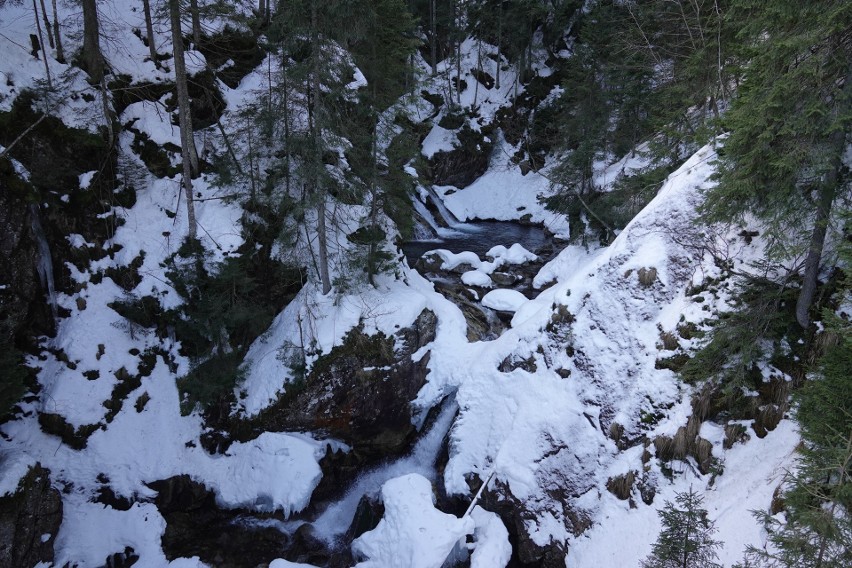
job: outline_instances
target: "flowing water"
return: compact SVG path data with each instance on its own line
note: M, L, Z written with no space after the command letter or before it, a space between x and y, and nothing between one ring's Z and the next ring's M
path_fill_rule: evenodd
M471 223L462 224L451 230L443 229L437 238L411 241L403 243L401 247L411 267L426 252L436 249L447 249L454 253L469 251L476 253L480 258L484 258L486 252L496 245L503 245L508 247L518 242L527 249L534 252L550 241L541 227L527 226L513 222L491 221L480 221Z
M486 253L496 245L510 246L518 242L528 250L534 252L550 241L542 227L524 225L509 221L489 221L461 222L446 207L441 199L430 187L426 192L427 199L432 205L432 209L418 199L413 199L413 205L419 219L415 229L415 239L400 245L411 267L426 252L437 249L446 249L454 253L470 251L484 259Z

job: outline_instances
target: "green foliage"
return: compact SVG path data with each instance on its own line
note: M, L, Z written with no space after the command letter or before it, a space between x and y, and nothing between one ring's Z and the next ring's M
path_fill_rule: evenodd
M204 409L216 403L223 397L227 398L245 374L239 367L242 361L242 354L238 352L224 354L218 354L198 365L186 376L178 380L178 387L182 395L181 402L181 410L184 415L189 414L199 405Z
M755 515L765 523L772 546L767 550L751 547L747 550L743 567L780 568L826 568L852 565L852 451L852 323L827 310L824 314L826 329L819 340L825 350L818 362L817 371L794 396L797 406L796 414L802 438L798 466L791 474L784 495L785 522L762 512ZM847 279L839 293L841 301L849 302L852 287ZM848 242L843 253L847 262L852 259L852 248Z
M714 523L708 518L706 509L702 509L703 497L696 493L690 488L689 492L677 493L676 498L676 505L667 501L663 510L659 511L663 527L650 555L642 564L642 568L721 568L720 564L714 561L718 558L716 550L723 543L711 539L715 531Z
M724 144L719 184L708 193L705 213L710 220L730 221L751 213L762 219L768 227L763 236L770 238L772 257L788 257L804 246L801 241L808 226L807 219L818 206L812 192L825 183L845 184L838 176L839 158L844 148L843 136L852 126L852 76L848 63L852 58L852 45L848 40L848 31L852 25L852 4L844 0L830 0L804 3L791 0L739 0L733 3L728 19L741 24L736 45L740 60L745 62L744 79L724 119L724 126L730 133Z
M732 397L737 397L743 388L753 389L762 380L757 367L785 349L785 345L794 344L800 335L790 308L795 300L791 290L782 288L772 282L755 280L745 283L737 293L737 309L725 314L716 324L710 339L682 369L681 376L688 382L695 384L711 379L720 383L727 394Z

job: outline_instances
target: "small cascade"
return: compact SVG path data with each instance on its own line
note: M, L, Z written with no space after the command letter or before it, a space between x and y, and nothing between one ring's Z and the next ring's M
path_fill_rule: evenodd
M54 278L52 264L52 259L48 242L40 221L39 206L33 203L29 205L32 232L37 244L38 252L38 257L36 266L42 287L47 291L49 302L54 320L57 319L57 302L54 284Z
M442 229L435 219L431 212L418 198L414 197L412 202L415 212L419 218L416 223L415 228L414 240L419 241L426 241L438 238Z
M446 225L451 228L461 230L470 228L467 224L460 222L456 216L446 207L442 199L437 194L432 187L425 187L428 195L438 212L441 218Z
M377 496L383 484L390 479L411 473L418 473L434 482L436 478L435 463L444 439L453 424L458 408L454 396L449 396L442 404L438 415L429 429L416 443L410 454L397 460L380 466L363 474L353 484L341 499L328 505L312 524L316 535L330 544L334 543L351 525L361 498L365 495Z

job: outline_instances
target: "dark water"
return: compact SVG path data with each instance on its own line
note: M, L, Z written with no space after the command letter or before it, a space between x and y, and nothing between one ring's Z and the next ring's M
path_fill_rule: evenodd
M502 245L508 247L518 242L529 251L535 252L550 241L541 227L525 226L513 222L491 221L480 221L482 222L467 223L445 234L443 238L427 241L411 241L403 243L401 247L411 267L425 252L436 249L446 249L454 253L469 251L476 253L479 257L484 259L485 253L495 246Z

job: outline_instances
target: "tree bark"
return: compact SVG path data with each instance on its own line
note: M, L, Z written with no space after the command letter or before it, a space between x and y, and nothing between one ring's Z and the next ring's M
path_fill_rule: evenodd
M430 45L431 67L431 73L434 78L437 74L437 47L436 24L436 0L429 0L430 20Z
M53 16L53 29L55 38L56 52L56 58L59 63L65 63L64 50L62 45L60 29L58 17L57 6L56 0L52 0Z
M159 63L154 36L152 17L151 13L150 0L143 0L143 9L146 28L146 32L150 57L155 66L159 68Z
M179 119L183 168L183 184L187 206L188 238L195 239L197 234L197 224L194 209L192 182L192 176L198 173L198 160L195 146L190 113L190 107L181 28L179 0L169 0L169 9L171 25Z
M44 42L42 30L39 20L38 13L38 8L35 0L33 0L33 5L35 22L38 33L38 37L40 44L41 53L45 68L48 89L52 90L52 81L48 61L48 56Z
M318 171L322 166L322 157L320 147L320 132L317 124L319 97L321 97L318 59L320 51L316 2L319 0L311 0L311 40L312 44L311 95L309 99L309 119L315 155L312 174L312 188L313 198L317 200L317 223L319 266L319 274L324 295L328 294L331 290L327 244L327 232L325 202L325 196L321 192L319 185L319 175Z
M47 12L44 0L40 0L41 9L42 13L42 17L45 25L45 29L47 33L49 45L50 45L51 49L55 49L55 44L54 37L52 31L52 26L47 14Z
M201 37L201 31L200 18L198 4L198 0L190 0L190 11L191 15L193 36L193 40L196 46L200 43Z
M83 45L82 58L84 66L90 77L93 84L99 84L103 78L105 65L99 43L99 23L96 4L96 0L82 0L83 20Z

